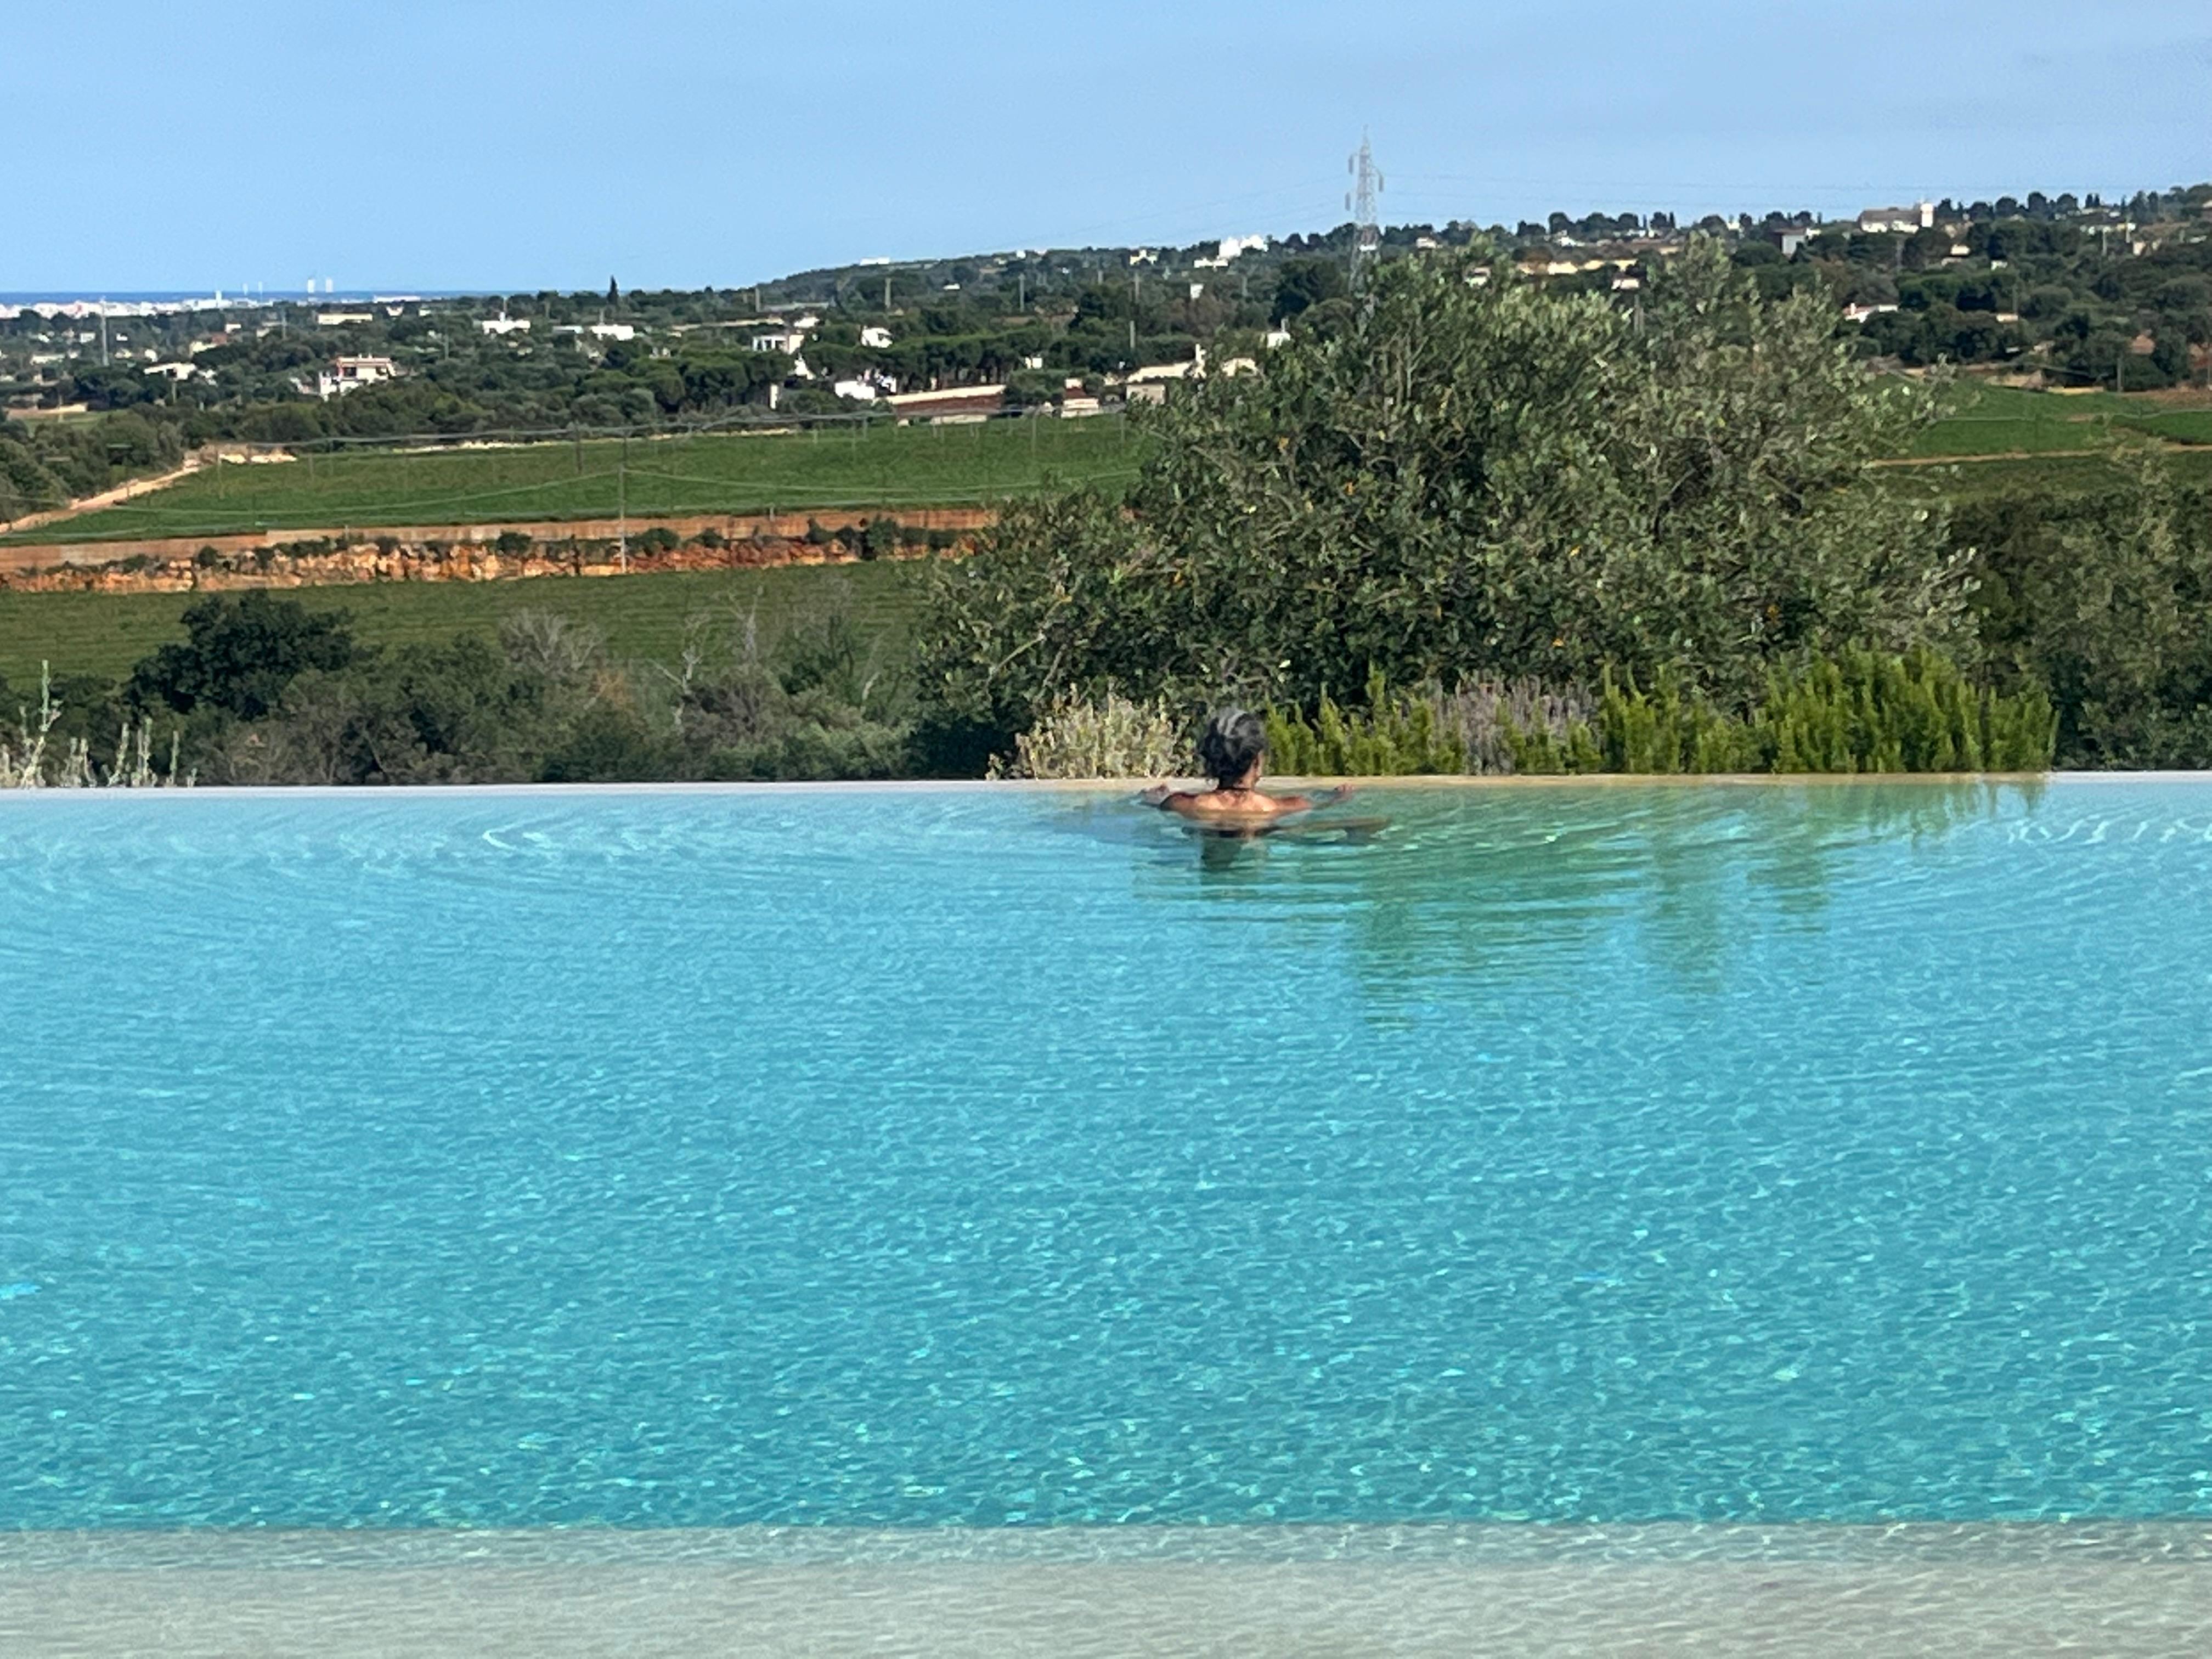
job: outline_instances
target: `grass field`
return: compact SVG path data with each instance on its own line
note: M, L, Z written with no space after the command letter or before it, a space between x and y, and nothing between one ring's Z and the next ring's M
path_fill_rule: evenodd
M2102 392L2062 396L2004 387L1988 386L1966 389L1956 410L1918 435L1908 453L1919 457L2027 453L2093 448L2132 433L2181 444L2212 444L2212 408L2175 408L2170 404Z
M541 608L600 629L617 658L675 659L688 617L738 610L757 616L763 640L842 602L863 629L895 648L906 640L927 579L927 565L918 562L878 562L842 566L658 574L623 578L553 577L486 583L372 584L291 590L278 593L319 611L346 610L357 638L378 645L442 639L472 629L489 635L504 616L525 608ZM178 620L195 594L0 593L0 672L15 692L35 691L42 658L58 678L83 672L118 678L160 644L185 638ZM13 722L12 702L0 711L0 723Z
M755 435L717 434L438 451L357 451L264 465L216 466L138 500L9 537L19 543L204 535L260 531L613 517L623 506L633 516L983 503L1054 483L1118 482L1133 477L1142 441L1118 416L1083 420L1019 419L969 425L849 428Z
M1142 441L1110 419L846 432L632 442L625 462L619 443L410 453L371 453L270 465L222 467L143 500L52 527L47 539L428 522L481 522L612 514L623 489L631 514L956 503L1017 493L1053 480L1115 482L1133 475ZM919 564L873 563L840 567L657 574L616 580L562 577L494 583L383 584L293 590L304 605L350 611L359 636L375 643L434 639L473 628L489 633L513 610L543 607L602 629L618 657L672 659L689 615L756 606L765 635L842 597L864 627L891 643L905 638L927 575ZM2024 486L2091 489L2114 478L2104 458L2052 453L2094 448L2129 430L2204 447L2172 450L2175 470L2193 481L2212 481L2212 411L2100 393L2069 398L1984 386L1965 390L1958 410L1914 445L1917 457L2020 455L2023 458L1898 469L1893 476L1933 495L1963 500ZM0 593L0 671L17 690L34 685L42 657L58 674L119 675L158 644L182 636L177 620L191 594Z

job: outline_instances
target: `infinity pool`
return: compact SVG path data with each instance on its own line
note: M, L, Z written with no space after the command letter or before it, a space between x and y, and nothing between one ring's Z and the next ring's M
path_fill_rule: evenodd
M2212 783L2059 781L2045 787L1920 784L1376 788L1358 806L1393 821L1375 840L1212 843L1098 792L963 788L25 797L0 802L0 1528L968 1526L2185 1519L2212 1508Z

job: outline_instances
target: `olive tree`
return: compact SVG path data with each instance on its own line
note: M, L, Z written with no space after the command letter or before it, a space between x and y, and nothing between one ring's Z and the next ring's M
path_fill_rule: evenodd
M1668 667L1724 701L1750 694L1774 661L1862 642L1892 649L1963 638L1966 571L1930 508L1893 492L1870 465L1934 413L1928 388L1872 379L1838 337L1832 306L1804 294L1766 301L1709 240L1653 274L1635 313L1598 295L1553 292L1467 257L1422 257L1387 265L1340 328L1277 349L1257 374L1216 377L1186 388L1152 418L1157 444L1126 504L1082 490L1011 507L973 559L941 571L922 635L925 682L943 717L1018 731L1054 695L1112 685L1137 696L1240 695L1300 703L1358 689L1375 669L1400 684L1492 674L1588 681L1607 666L1643 675Z

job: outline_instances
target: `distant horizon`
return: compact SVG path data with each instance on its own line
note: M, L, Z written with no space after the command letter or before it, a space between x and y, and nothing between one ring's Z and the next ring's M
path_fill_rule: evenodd
M367 288L308 290L254 284L143 289L104 288L0 289L0 306L94 303L137 304L212 301L244 305L371 303L411 300L455 300L553 293L575 295L601 292L603 283L513 283L447 288L398 283ZM864 256L841 261L817 261L740 283L659 283L616 281L623 292L734 292L752 287L766 287L814 272L865 265L905 267L1046 248L1057 251L1198 245L1236 234L1224 230L1167 240L1094 241L1082 244L1001 243L900 257ZM1832 216L1806 205L1736 210L1722 217L1813 213L1818 224L1847 223L1863 211L1883 206L1910 206L1923 201L1948 202L1960 208L2010 197L2023 202L2033 191L2049 198L2099 196L2107 207L2130 200L2139 191L2172 192L2212 182L2212 167L2205 178L2135 185L2109 191L2033 185L2010 191L1968 194L1954 190L1935 196L1908 194L1892 199L1869 199ZM1350 222L1340 217L1329 225L1262 233L1273 246L1295 237L1326 236ZM1386 230L1454 222L1384 216L1380 221ZM1506 221L1482 221L1484 228L1528 220L1565 209L1543 209ZM1642 211L1673 215L1686 228L1693 227L1689 211L1656 206Z
M1554 212L1848 213L1908 200L2153 189L2212 173L2211 17L2198 0L2112 0L2098 9L2020 0L1999 19L1876 0L1847 11L1777 9L1755 0L1687 0L1662 14L1619 0L1497 0L1483 9L1412 0L1351 10L1309 0L1046 11L998 28L981 12L924 15L874 0L801 16L723 0L641 0L617 16L554 0L527 12L416 0L313 9L276 28L184 29L149 0L119 0L71 23L71 50L41 55L40 97L73 118L22 124L11 149L23 222L50 228L0 247L0 291L35 295L304 293L310 275L343 293L651 289L736 289L878 256L908 263L1010 247L1158 245L1343 222L1346 157L1368 133L1386 182L1381 213L1389 223L1512 222ZM708 92L676 87L670 70L695 64L726 70ZM118 88L160 86L190 95L118 98Z

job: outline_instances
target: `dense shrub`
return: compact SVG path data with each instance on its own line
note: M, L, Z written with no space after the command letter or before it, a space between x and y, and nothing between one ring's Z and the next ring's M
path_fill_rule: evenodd
M2041 770L2051 764L2055 718L2047 700L2035 690L2011 696L1972 688L1950 661L1923 650L1900 656L1851 650L1790 672L1775 672L1762 699L1746 715L1726 713L1665 672L1650 691L1607 679L1593 720L1571 729L1564 739L1532 731L1516 741L1516 769L1527 772L1720 773L1864 773Z
M346 667L358 653L344 611L312 613L297 601L276 599L258 588L238 596L214 596L194 604L182 613L188 641L166 645L136 666L129 682L130 695L143 706L156 706L186 714L204 707L239 719L253 720L271 712L293 678L309 670L334 671Z
M2122 453L2120 481L2107 489L2075 495L2048 489L2014 491L1964 508L1954 532L1962 546L1973 548L1979 585L1974 598L1981 646L1993 684L2045 691L2057 712L2057 763L2073 768L2212 768L2212 489L2179 486L2165 466L2151 458Z
M1385 775L1460 772L1467 769L1468 755L1465 742L1448 729L1437 698L1406 695L1392 696L1379 671L1370 675L1367 709L1346 712L1324 694L1310 721L1296 714L1272 708L1267 714L1270 768L1278 773L1309 775Z
M1870 773L2041 770L2051 763L2056 714L2038 689L2008 695L1973 688L1948 660L1923 650L1900 655L1853 650L1790 671L1778 669L1747 713L1730 713L1664 670L1649 690L1607 674L1595 699L1572 690L1547 696L1533 687L1470 686L1451 696L1390 691L1378 675L1370 680L1365 709L1344 709L1325 697L1314 717L1274 709L1267 714L1272 768L1279 772L1321 775L1380 775L1467 771L1545 773Z
M1054 702L1031 729L1018 735L1012 757L993 760L988 775L1033 779L1157 778L1193 775L1196 762L1186 732L1188 720L1162 699L1139 704L1109 690L1096 702L1067 695Z

